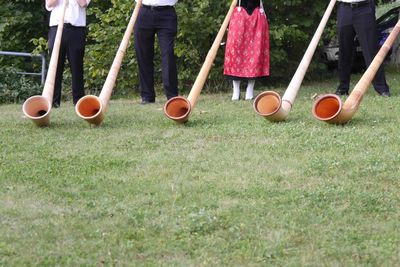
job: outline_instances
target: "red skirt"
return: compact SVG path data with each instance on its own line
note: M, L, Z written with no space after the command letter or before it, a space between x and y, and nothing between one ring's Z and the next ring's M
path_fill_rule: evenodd
M269 51L269 28L266 14L258 6L250 16L244 8L236 7L233 13L230 21L225 53L224 70L224 75L232 76L242 78L256 78L269 76L269 64L270 60Z

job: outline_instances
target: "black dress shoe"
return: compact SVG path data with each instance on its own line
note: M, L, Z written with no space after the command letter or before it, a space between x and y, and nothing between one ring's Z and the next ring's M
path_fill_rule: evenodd
M390 92L383 92L378 94L380 94L380 96L385 97L390 97L391 96Z
M339 96L348 96L349 94L349 92L348 91L344 92L345 91L336 90L335 94Z
M141 105L152 104L150 103L155 103L155 101L142 100L140 103Z

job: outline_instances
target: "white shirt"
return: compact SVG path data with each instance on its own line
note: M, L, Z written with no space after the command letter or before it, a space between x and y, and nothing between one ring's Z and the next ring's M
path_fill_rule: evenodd
M81 8L76 0L69 0L69 3L65 14L64 23L69 23L73 25L74 26L83 27L81 26L86 26L86 8ZM46 9L51 12L49 24L49 26L57 26L61 15L64 0L59 0L57 4L57 5L52 8L48 7L46 3ZM88 6L90 2L90 0L86 0L87 4Z
M174 6L177 2L179 0L142 0L142 4L144 5L153 6ZM137 0L136 1L137 3Z

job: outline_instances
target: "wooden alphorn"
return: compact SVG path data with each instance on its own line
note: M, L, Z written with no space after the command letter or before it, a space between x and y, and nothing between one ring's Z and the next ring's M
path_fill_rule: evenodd
M85 120L90 124L99 125L103 122L105 114L118 74L129 43L129 40L132 34L136 20L137 19L142 2L142 0L138 0L135 7L121 42L118 50L104 84L99 97L92 95L87 95L80 99L77 103L75 107L76 112L79 117Z
M233 0L229 10L215 39L210 49L199 73L195 81L189 94L187 100L183 97L179 96L169 99L164 106L164 112L168 118L173 120L178 123L184 123L188 121L189 116L191 112L195 106L197 99L202 90L207 79L208 75L216 56L222 40L225 34L227 28L229 24L230 18L237 4L237 0Z
M343 105L340 97L334 94L328 94L318 97L312 108L312 112L315 118L322 121L333 124L345 124L352 119L353 115L356 113L364 95L385 59L393 44L397 39L400 29L400 21L398 21L390 34L359 81L355 86L348 98Z
M255 99L253 105L255 112L260 115L273 122L285 121L291 110L296 97L300 88L305 75L316 49L322 34L328 21L337 0L331 0L312 39L297 69L282 98L275 91L266 91L259 94Z
M52 54L50 60L47 74L43 90L41 95L32 96L25 101L23 105L22 110L25 116L32 120L35 125L39 127L43 126L47 126L50 122L50 113L52 106L54 92L54 88L57 69L61 42L63 31L65 13L69 2L69 0L64 0L61 14L58 25L53 47Z

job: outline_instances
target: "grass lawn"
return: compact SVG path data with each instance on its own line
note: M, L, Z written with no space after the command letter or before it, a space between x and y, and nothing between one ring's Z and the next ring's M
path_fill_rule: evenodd
M51 126L40 129L22 116L21 105L0 105L0 266L97 266L158 265L181 266L301 266L394 266L400 263L400 104L400 85L398 70L387 74L393 95L390 99L379 97L372 88L368 91L352 121L344 126L331 125L315 120L311 115L312 97L318 93L334 92L336 78L324 83L308 83L302 88L287 122L272 123L257 115L248 101L231 102L229 94L201 95L187 125L177 125L163 115L164 96L159 96L157 104L142 106L136 100L111 100L103 126L95 128L78 118L71 103L63 103L60 109L52 109ZM286 88L277 88L281 95ZM265 89L258 87L258 93Z

